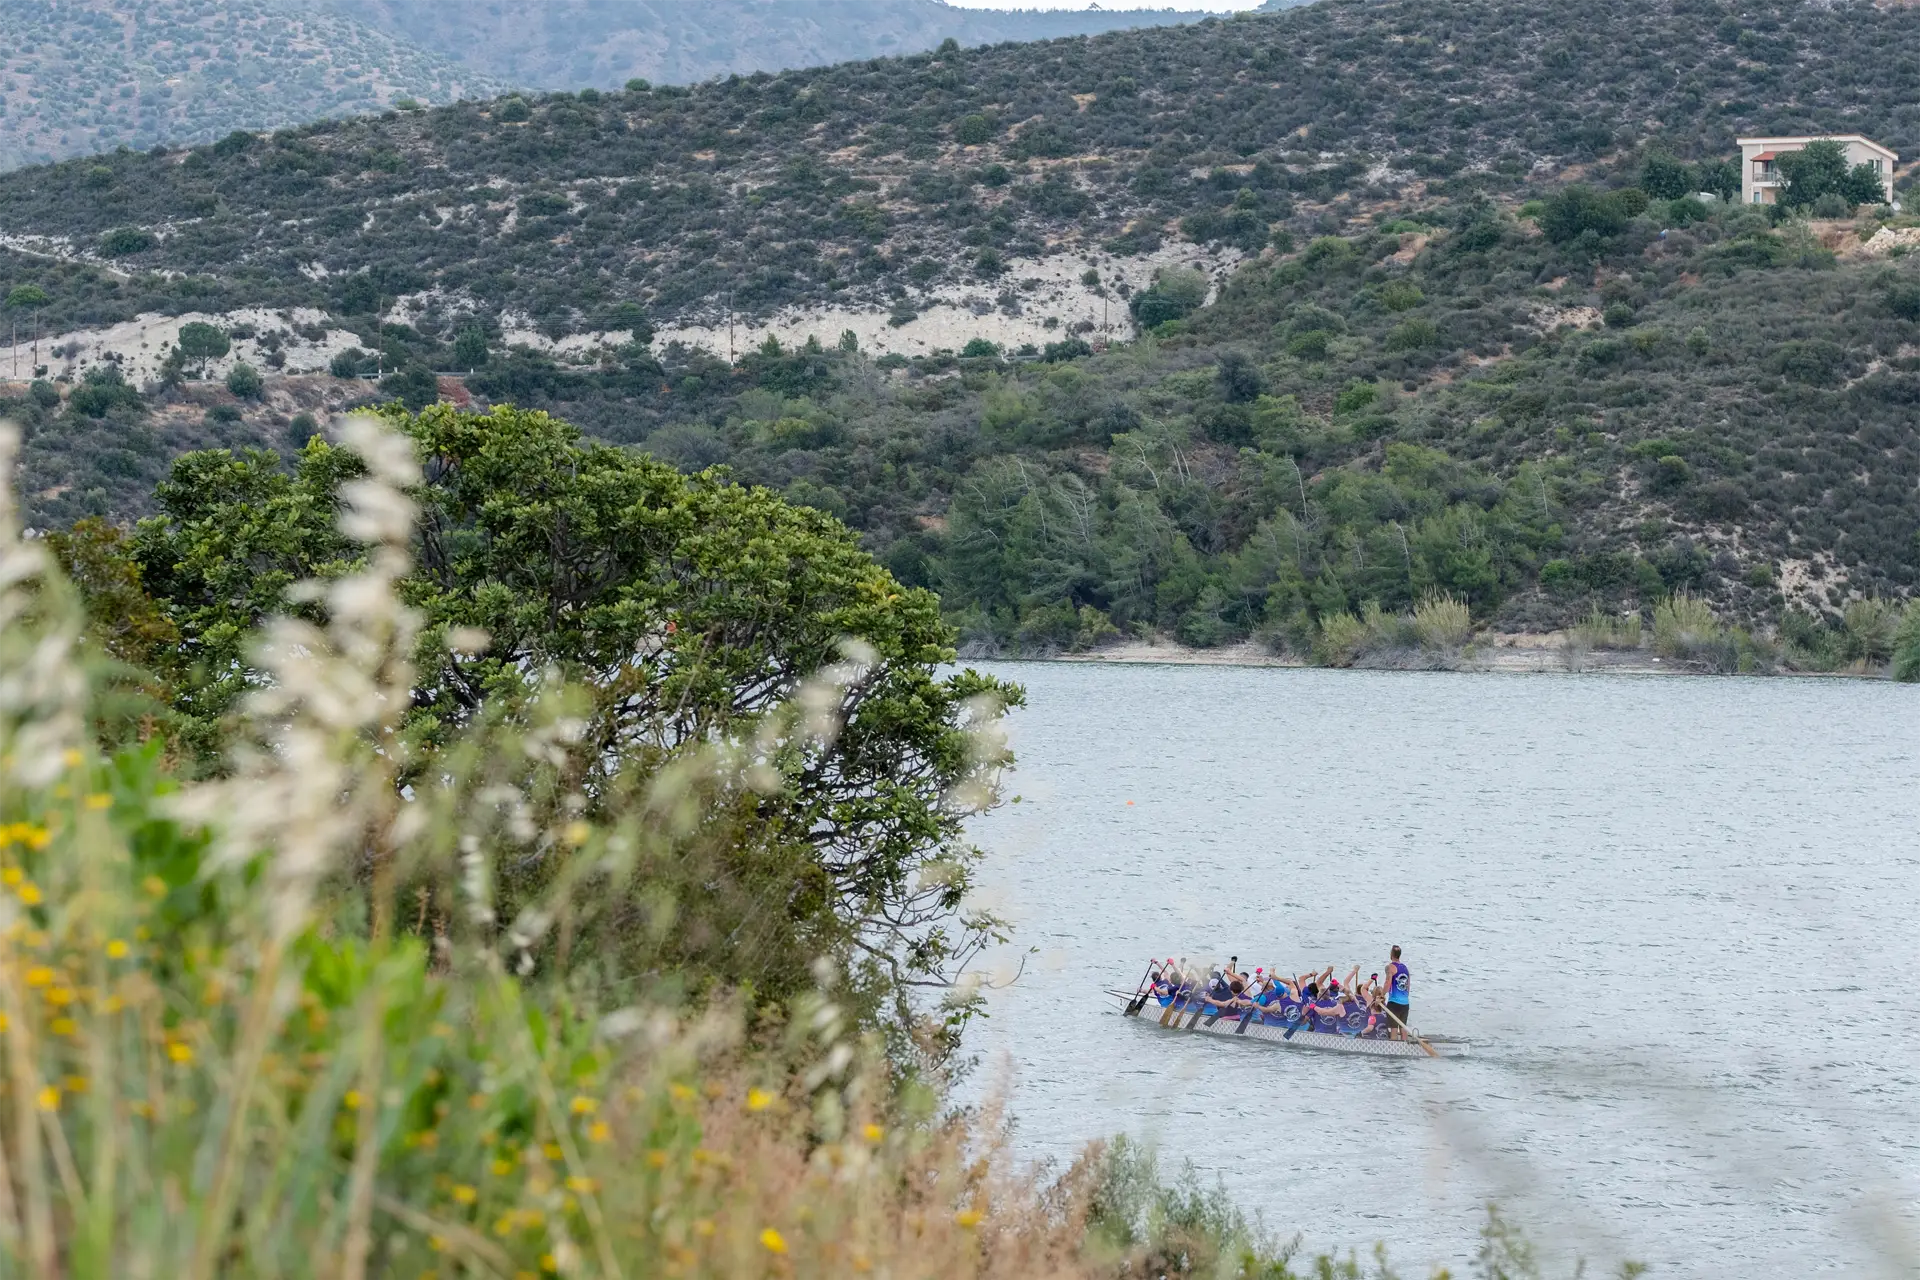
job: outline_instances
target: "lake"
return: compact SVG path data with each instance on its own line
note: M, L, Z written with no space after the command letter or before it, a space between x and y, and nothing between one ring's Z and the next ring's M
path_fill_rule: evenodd
M1495 1199L1558 1259L1646 1260L1659 1276L1912 1275L1920 1268L1920 909L1920 687L1845 680L1459 674L998 662L987 668L1026 684L1030 703L1009 720L1018 762L1003 807L972 827L987 853L981 896L1012 919L1029 965L969 1034L982 1062L967 1091L1007 1088L1021 1153L1065 1162L1089 1139L1122 1131L1154 1140L1167 1170L1187 1161L1282 1236L1300 1231L1308 1248L1369 1249L1378 1239L1409 1278L1471 1258L1484 1202ZM1414 1026L1473 1040L1467 1060L1378 1060L1169 1033L1110 1011L1101 988L1134 985L1151 955L1267 966L1382 969L1394 942L1412 966Z

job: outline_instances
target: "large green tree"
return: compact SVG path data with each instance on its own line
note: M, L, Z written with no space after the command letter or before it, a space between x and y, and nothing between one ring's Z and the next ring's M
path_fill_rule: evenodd
M1791 208L1809 208L1824 196L1835 195L1848 206L1883 202L1885 195L1879 175L1867 164L1848 166L1843 145L1837 141L1821 139L1809 143L1802 149L1782 154L1776 162L1785 183L1778 197L1778 204Z
M550 668L591 691L582 743L589 796L635 768L656 770L688 749L728 737L746 741L824 669L852 658L826 711L838 731L771 761L778 781L751 801L753 838L805 852L771 910L805 912L816 901L838 921L848 954L896 996L918 984L943 985L997 930L995 920L963 910L977 852L964 842L963 820L991 797L991 776L1005 758L972 731L1023 697L1016 687L970 671L942 672L955 653L932 592L901 587L834 518L713 474L688 477L640 453L581 442L573 428L543 413L504 408L480 415L440 406L391 419L415 440L424 469L417 565L405 591L427 620L410 723L429 745L487 708L510 710L533 695ZM163 513L141 524L134 540L141 574L200 672L179 698L184 715L211 725L255 677L241 644L262 617L289 606L289 585L344 572L355 553L334 527L340 487L360 470L352 456L316 438L288 473L271 454L210 451L182 456L157 496Z

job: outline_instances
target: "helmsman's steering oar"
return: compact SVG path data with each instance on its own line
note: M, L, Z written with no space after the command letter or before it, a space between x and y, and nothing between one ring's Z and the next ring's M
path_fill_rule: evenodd
M1427 1056L1434 1058L1439 1056L1436 1050L1423 1038L1409 1028L1394 1012L1391 1003L1383 1006L1390 1020L1418 1044Z

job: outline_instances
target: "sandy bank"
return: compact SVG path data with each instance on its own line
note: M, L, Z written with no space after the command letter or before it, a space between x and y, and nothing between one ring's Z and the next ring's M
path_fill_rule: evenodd
M1666 660L1647 650L1598 650L1576 645L1564 632L1483 635L1459 652L1447 654L1408 651L1377 658L1363 658L1354 669L1385 670L1430 670L1484 673L1595 673L1649 675L1686 675L1711 674L1702 664ZM1251 640L1211 649L1196 649L1163 637L1151 641L1129 640L1084 653L1061 654L1050 660L1073 662L1300 668L1312 665L1290 656L1276 656ZM1772 674L1803 676L1836 674L1778 670ZM1840 673L1862 678L1878 678L1857 673Z

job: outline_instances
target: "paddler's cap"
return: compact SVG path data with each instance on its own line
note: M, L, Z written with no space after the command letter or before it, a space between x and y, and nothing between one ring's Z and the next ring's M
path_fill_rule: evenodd
M1256 974L1264 973L1264 968L1257 967L1255 971Z

